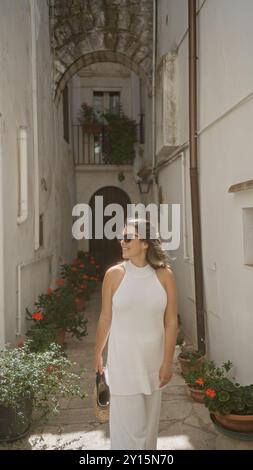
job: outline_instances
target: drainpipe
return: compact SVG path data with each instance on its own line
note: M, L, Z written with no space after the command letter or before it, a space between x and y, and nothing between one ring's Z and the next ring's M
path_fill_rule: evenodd
M31 22L31 56L32 78L32 97L33 119L33 142L34 164L34 249L38 250L40 246L39 243L39 152L38 129L38 117L37 94L37 42L36 19L36 5L34 0L30 0Z
M5 339L5 299L4 278L5 280L4 273L4 215L3 194L3 181L4 177L3 172L3 157L2 142L3 124L3 120L1 112L0 114L0 348L4 347Z
M191 195L192 217L193 241L194 263L195 287L196 309L198 348L204 354L206 350L205 339L204 307L203 288L203 275L202 254L201 231L200 208L198 173L198 157L197 134L197 64L196 31L196 0L188 0L188 16L189 38L189 128L190 150L190 173Z
M28 217L28 174L27 151L27 128L22 125L19 129L18 141L19 155L19 166L20 170L19 179L20 177L19 186L20 190L19 199L19 213L17 219L17 223L20 224L26 221Z
M152 67L152 166L154 169L155 163L156 144L155 133L155 95L156 91L155 87L156 67L156 42L157 36L156 38L157 16L157 5L156 0L153 0L153 46Z
M152 159L153 191L153 195L155 199L155 202L158 206L159 202L159 197L158 190L159 192L158 176L155 172L155 167L156 163L155 159L156 153L156 73L157 51L157 33L158 11L158 7L157 0L153 0L153 46L152 69Z

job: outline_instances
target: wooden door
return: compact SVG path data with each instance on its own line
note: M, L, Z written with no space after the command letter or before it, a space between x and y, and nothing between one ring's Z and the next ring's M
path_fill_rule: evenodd
M103 239L95 239L95 196L103 196L103 207L109 204L114 203L120 204L124 211L124 219L127 215L127 204L130 204L131 202L128 196L124 191L119 188L111 186L107 186L98 190L92 197L90 201L90 205L92 212L92 238L90 241L90 252L94 254L98 259L101 266L101 278L102 278L107 268L115 264L122 259L121 254L121 248L119 243L115 237L113 240L109 240L103 236ZM103 216L103 228L107 221L111 219L111 216Z

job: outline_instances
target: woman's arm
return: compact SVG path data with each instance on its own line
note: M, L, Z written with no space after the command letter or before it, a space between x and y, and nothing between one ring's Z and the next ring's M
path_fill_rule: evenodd
M97 328L96 337L95 349L94 362L94 367L96 372L102 374L103 370L103 359L102 354L108 338L110 330L112 318L112 267L105 274L102 286L102 305L101 312Z
M170 381L172 374L172 370L173 358L177 337L178 332L177 309L177 296L176 285L174 275L172 271L168 267L164 273L164 285L166 289L168 300L165 312L164 319L165 336L164 355L162 364L160 370L159 374L160 382L160 387L164 386Z

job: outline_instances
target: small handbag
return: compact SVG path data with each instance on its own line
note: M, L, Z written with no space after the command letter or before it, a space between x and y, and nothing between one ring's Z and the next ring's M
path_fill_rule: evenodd
M96 379L95 384L93 398L94 413L100 422L107 422L109 419L110 392L109 386L107 382L106 377L104 371L101 375L99 372L96 375Z

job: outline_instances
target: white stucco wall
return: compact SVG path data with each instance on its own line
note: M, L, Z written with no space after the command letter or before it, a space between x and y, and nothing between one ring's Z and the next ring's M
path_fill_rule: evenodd
M19 263L27 264L21 270L21 283L22 335L25 329L25 307L31 307L38 294L43 292L55 278L61 260L70 260L75 251L75 244L71 239L71 210L75 200L75 191L72 158L68 147L63 140L63 132L60 120L62 112L61 103L57 111L52 99L52 60L49 42L48 7L46 0L35 1L36 12L37 40L36 44L37 58L37 69L39 176L39 209L44 215L44 246L35 252L34 247L34 209L35 191L33 133L32 82L32 67L31 62L32 50L30 1L2 0L0 6L0 43L1 65L0 86L0 112L2 116L2 174L3 214L4 224L3 231L4 301L5 331L1 341L15 343L17 304L17 267ZM17 225L18 203L18 151L17 138L19 125L27 127L28 135L28 219L20 225ZM48 260L44 258L53 255L51 269ZM41 185L41 178L45 178L46 188Z
M235 0L206 0L198 16L198 39L199 43L198 58L199 70L198 74L199 130L199 163L204 280L206 311L206 327L207 345L209 356L219 362L229 359L235 364L234 374L238 380L245 384L252 382L252 367L249 359L253 354L253 320L252 313L253 293L252 289L253 267L244 265L243 217L242 208L253 207L253 191L249 190L234 194L228 194L228 189L232 184L252 179L252 154L253 138L252 129L253 107L252 95L253 89L252 36L253 4L251 0L244 0L243 5ZM183 259L183 248L182 243L175 262L179 294L179 311L182 317L186 334L194 341L196 340L195 325L195 311L190 306L194 296L194 282L192 262ZM188 49L187 34L178 49L178 85L179 89L178 114L179 143L183 145L188 139L187 66ZM159 178L169 202L179 198L180 191L174 180L182 187L179 169L179 159L160 172ZM169 32L172 37L163 35L161 51L166 53L166 44L175 44L182 36L182 17L179 17L182 2L172 0L167 2L169 10L176 11L174 29ZM191 219L188 186L186 218L189 236ZM188 175L188 163L186 173Z

